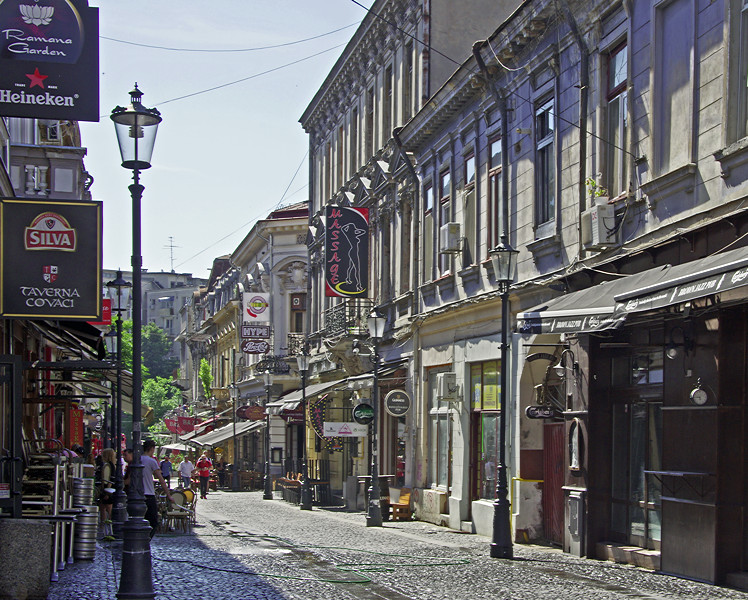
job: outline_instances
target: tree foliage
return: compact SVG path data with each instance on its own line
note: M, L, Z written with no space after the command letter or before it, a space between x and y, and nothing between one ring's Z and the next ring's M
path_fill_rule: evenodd
M142 392L142 403L154 409L155 423L159 426L165 414L179 406L182 402L181 392L178 388L171 384L171 380L161 377L157 377L144 380Z
M213 382L213 377L211 367L209 362L205 358L201 358L199 370L199 378L203 387L204 393L206 398L210 396Z
M152 377L171 378L175 370L178 366L178 360L174 357L167 357L172 347L172 343L165 332L153 323L149 323L142 328L142 347L143 363Z

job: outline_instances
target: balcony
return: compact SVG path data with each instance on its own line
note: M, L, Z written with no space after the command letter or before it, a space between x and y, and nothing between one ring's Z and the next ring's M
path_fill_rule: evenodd
M331 308L327 309L324 314L324 328L322 333L326 337L349 336L368 336L368 330L367 319L373 308L373 301L368 299L346 299Z
M290 356L294 356L302 353L303 352L306 335L302 333L289 333L287 341L287 354Z

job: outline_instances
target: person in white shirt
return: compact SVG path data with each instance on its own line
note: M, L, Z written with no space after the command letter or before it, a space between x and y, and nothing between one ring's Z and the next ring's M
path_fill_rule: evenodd
M185 489L191 489L191 477L193 472L195 468L193 464L189 459L189 458L186 454L183 459L178 466L178 472L181 479L182 484Z
M154 536L158 528L159 522L159 515L158 506L155 494L154 475L160 483L166 494L167 499L171 502L172 498L168 487L163 477L159 463L153 456L156 444L153 439L148 439L143 442L143 454L141 458L141 462L143 466L143 491L147 508L145 518L150 523L151 527L150 538Z

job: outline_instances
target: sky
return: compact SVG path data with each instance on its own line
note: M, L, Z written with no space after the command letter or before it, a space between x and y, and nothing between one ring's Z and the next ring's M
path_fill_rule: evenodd
M128 188L133 172L122 167L110 112L116 105L129 105L129 93L137 82L144 106L160 110L163 120L159 127L150 170L142 171L142 266L149 271L172 271L207 277L214 258L232 252L256 223L276 207L308 200L308 138L298 121L366 12L351 0L89 0L89 6L99 7L100 59L100 122L80 122L82 145L87 148L84 167L93 176L92 199L103 201L104 223L103 268L130 270L132 251L132 204ZM370 7L372 0L361 2ZM318 36L302 43L292 43Z

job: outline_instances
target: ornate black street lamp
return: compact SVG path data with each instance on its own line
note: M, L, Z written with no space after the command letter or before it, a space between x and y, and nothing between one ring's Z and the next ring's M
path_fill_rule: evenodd
M125 310L122 306L122 288L129 288L132 284L122 277L122 272L118 269L115 279L106 284L108 288L116 290L116 307L112 310L117 313L116 324L116 340L117 344L116 359L117 363L116 378L116 399L113 423L116 452L115 487L114 502L112 512L113 536L121 540L122 534L122 527L127 518L127 512L126 507L127 497L124 491L122 471L122 446L121 442L122 432L122 357L121 353L122 341L122 314Z
M140 171L150 168L152 153L158 127L162 119L158 110L145 108L141 103L142 93L136 85L130 93L131 101L128 107L116 106L110 116L114 123L122 160L122 167L133 170L133 183L129 186L132 202L132 216L133 326L132 338L133 398L133 426L132 437L133 459L129 467L130 479L127 504L129 518L123 527L123 546L120 585L117 597L122 599L154 597L150 543L150 526L144 518L146 506L143 490L143 473L141 440L142 334L141 330L142 310L141 200L144 188L140 183Z
M233 455L232 478L231 487L232 491L239 491L238 453L236 428L237 422L237 403L239 395L239 388L233 381L229 386L229 392L233 408Z
M378 441L377 437L378 427L379 395L378 377L379 365L379 344L383 336L386 323L386 318L375 308L370 314L367 322L374 353L374 362L372 396L372 401L374 417L371 424L371 484L369 490L369 498L366 522L366 527L382 527L383 519L381 511L381 496L379 480L378 453Z
M263 499L272 501L273 497L270 469L270 417L268 407L271 400L272 374L269 370L264 372L263 377L266 393L266 398L265 413L266 423L264 441L265 467L264 474L264 488Z
M494 510L492 540L489 555L493 558L513 558L513 552L510 522L510 503L508 497L508 482L506 460L506 435L508 354L509 310L509 289L516 276L517 260L518 252L510 246L504 235L499 243L491 252L491 258L495 275L501 296L501 361L500 384L500 422L499 463L497 473L496 498L494 502Z
M308 451L306 435L307 427L307 419L306 384L306 379L309 366L309 357L305 346L301 354L297 355L297 365L301 380L302 395L303 417L303 427L302 429L304 437L301 490L300 495L300 510L312 510L312 497L309 480L308 471Z

